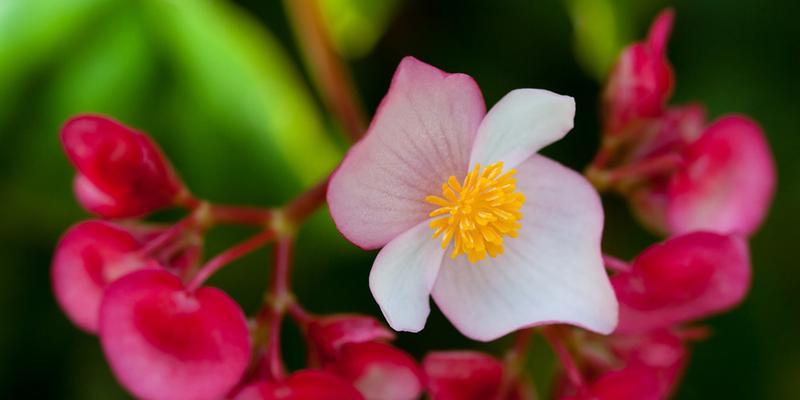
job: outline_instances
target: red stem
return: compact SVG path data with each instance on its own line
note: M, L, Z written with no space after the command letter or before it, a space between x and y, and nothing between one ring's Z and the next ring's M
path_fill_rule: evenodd
M210 218L215 222L260 226L264 227L268 225L271 220L273 213L271 210L263 208L243 206L235 206L221 205L213 204L210 209Z
M241 257L261 247L270 241L275 237L275 233L271 230L267 230L256 235L230 248L219 254L210 260L204 265L200 269L187 286L188 290L194 290L201 286L207 279L224 266Z
M280 237L275 247L275 259L270 288L267 300L267 322L268 326L267 347L265 357L267 363L269 374L272 379L282 379L286 374L281 355L280 338L283 317L287 309L293 301L289 288L289 277L293 247L293 241L291 237Z
M631 264L625 261L610 255L603 254L603 261L606 267L611 270L615 272L620 273L631 272L632 268Z
M144 256L150 256L183 233L188 228L195 223L196 214L192 213L176 223L157 236L146 243L139 251L140 254Z
M644 159L637 162L619 167L610 171L606 171L608 175L608 183L615 183L624 178L645 178L650 176L662 174L670 172L674 170L682 164L683 160L681 156L673 153L668 153L658 156Z
M507 352L505 358L505 370L500 389L497 393L496 400L501 400L507 398L510 393L513 389L517 379L522 372L529 349L533 333L533 329L523 329L515 333L515 337L513 345Z
M297 225L319 208L326 200L327 189L330 178L329 176L319 183L298 197L286 206L284 208L287 219Z
M569 381L577 388L580 393L585 394L588 390L582 375L577 365L572 356L564 344L560 335L560 332L557 327L544 327L541 331L543 335L554 351L556 356L562 365Z
M319 91L322 95L326 105L337 118L353 142L357 141L363 134L366 124L366 118L361 105L355 93L352 77L347 66L334 48L330 38L326 33L320 9L318 0L285 0L284 4L293 26L297 40L303 53L308 68Z

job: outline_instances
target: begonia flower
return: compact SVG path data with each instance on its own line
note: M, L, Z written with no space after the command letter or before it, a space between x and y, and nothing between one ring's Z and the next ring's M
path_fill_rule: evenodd
M176 276L164 270L142 270L122 277L107 288L100 309L99 333L102 347L111 368L120 383L136 397L157 400L161 399L214 400L221 398L238 383L251 359L251 339L246 320L241 308L223 291L210 287L188 290Z
M78 171L74 183L76 196L81 205L89 211L105 218L124 218L140 216L174 204L185 189L159 148L148 136L132 129L110 118L97 115L80 115L69 120L61 130L61 141L68 158Z
M619 273L611 278L620 306L620 320L616 331L622 333L634 333L650 331L708 316L732 308L745 297L749 288L751 274L748 247L742 238L734 235L728 236L707 232L697 232L675 237L647 248L633 261L631 271Z
M237 394L234 400L363 400L363 397L353 385L339 377L328 372L313 370L301 370L290 375L287 379L279 381L263 381L250 384Z
M93 333L97 331L98 317L102 296L107 285L125 275L139 269L159 268L157 261L142 257L137 251L141 248L142 244L133 233L117 225L102 221L91 220L79 223L69 229L61 238L56 248L52 263L51 276L54 294L58 303L72 322L87 332Z
M562 137L573 127L574 99L543 90L521 89L510 92L486 114L482 93L472 78L464 74L448 74L409 56L402 61L365 137L354 146L331 179L327 198L334 221L345 237L364 249L382 248L370 273L370 288L390 326L396 330L417 332L423 328L428 315L430 295L445 315L465 336L486 342L523 327L556 322L575 324L604 334L612 331L616 324L617 305L601 260L600 243L604 216L597 193L581 175L535 152Z

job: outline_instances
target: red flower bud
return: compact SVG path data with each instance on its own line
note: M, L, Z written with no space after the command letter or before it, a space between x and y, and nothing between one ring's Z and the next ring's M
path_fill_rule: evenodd
M650 247L634 260L631 272L619 273L611 279L620 305L619 323L616 332L625 333L643 332L697 319L731 308L743 299L747 292L750 280L750 266L747 245L740 237L704 232L697 232L676 237Z
M98 315L103 292L108 284L127 274L140 269L151 268L159 268L157 262L141 257L137 252L141 246L140 241L130 232L116 225L101 221L86 221L73 226L63 235L56 248L52 264L51 277L55 296L59 304L71 321L81 328L92 333L97 332Z
M695 230L709 230L721 233L737 233L749 235L757 229L765 217L774 194L776 178L774 160L761 128L753 121L745 117L733 115L720 118L706 129L700 138L688 147L685 155L687 165L672 177L668 189L667 223L671 233L683 233Z
M284 381L276 382L264 381L251 384L238 393L234 400L362 400L363 398L353 385L339 377L325 371L301 370L292 374Z
M309 324L307 333L321 359L326 360L334 359L343 345L350 343L360 343L374 341L390 340L394 339L394 334L379 321L371 316L341 314L322 317L315 319Z
M494 399L498 396L501 386L504 369L502 363L490 355L473 351L448 351L430 353L423 359L423 367L427 378L429 394L432 400L473 400Z
M424 377L422 371L412 357L400 350L390 345L378 342L366 342L364 343L349 343L341 347L339 355L335 361L327 365L326 369L344 378L350 382L359 390L366 400L410 400L417 399L422 393L424 386Z
M251 344L246 319L240 307L221 290L205 287L189 292L177 277L163 270L134 272L112 283L107 289L101 305L99 323L101 344L112 370L123 386L137 397L151 399L189 399L196 400L221 398L237 384L251 359Z
M633 44L624 49L610 75L604 94L605 133L610 135L622 133L627 125L637 120L656 117L662 113L673 88L673 72L665 54L667 41L672 27L674 13L669 9L660 13L653 23L646 41Z
M105 218L123 218L139 216L173 204L184 189L182 184L156 144L146 135L129 128L110 118L92 115L83 115L70 119L61 130L61 140L68 158L78 171L74 187L79 202L88 210Z

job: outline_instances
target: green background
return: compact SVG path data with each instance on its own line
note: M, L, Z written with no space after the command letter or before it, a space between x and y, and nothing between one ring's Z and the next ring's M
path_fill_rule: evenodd
M153 134L194 192L213 201L271 205L281 204L325 174L337 162L345 147L340 127L325 112L304 68L281 2L249 0L237 2L142 0L0 0L0 331L0 398L114 399L128 397L109 372L96 338L75 329L58 309L50 291L49 262L57 237L71 224L88 217L73 201L70 187L73 174L58 146L58 128L70 115L89 111L106 113ZM710 340L693 345L692 360L676 397L682 399L733 398L800 398L800 272L795 251L800 220L800 99L800 3L793 1L724 0L648 1L624 0L482 0L416 1L322 0L328 29L352 67L359 93L370 113L384 95L394 68L402 57L410 54L448 71L469 73L479 82L489 106L514 87L537 87L575 96L578 109L575 130L545 153L568 165L580 169L590 160L597 145L599 79L623 43L642 37L659 8L672 4L678 15L668 53L678 75L674 102L702 101L714 117L730 112L746 113L762 123L777 159L779 180L774 206L762 230L751 239L754 276L751 294L737 310L707 320L714 332ZM301 232L293 287L302 303L314 312L378 312L366 286L372 254L355 249L336 233L326 213L320 211ZM258 307L267 277L269 254L264 249L225 269L210 282L227 290L250 312ZM628 259L656 239L636 225L620 198L604 198L608 220L604 247L609 252ZM400 336L397 343L419 357L430 349L478 347L499 353L507 342L479 346L462 338L436 310L423 333ZM553 368L550 352L537 340L529 366L544 388ZM245 229L221 229L211 232L205 254L213 254L249 234ZM299 367L304 354L296 330L285 331L285 350L290 366Z

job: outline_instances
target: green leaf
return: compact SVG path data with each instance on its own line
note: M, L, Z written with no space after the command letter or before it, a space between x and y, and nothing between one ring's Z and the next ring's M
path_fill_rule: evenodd
M17 97L22 89L25 79L30 78L39 67L47 62L69 54L70 45L81 34L88 24L108 10L114 0L0 0L0 121L4 120L4 116L13 112L17 105Z
M248 15L225 2L211 1L174 1L150 0L146 3L149 19L158 32L158 40L163 43L166 54L184 91L192 96L191 103L198 108L193 113L208 121L216 121L224 131L211 132L207 129L198 131L197 141L210 143L223 142L235 143L241 151L241 157L252 157L255 151L259 156L258 163L252 167L268 173L276 180L291 181L292 174L303 187L314 183L329 173L341 157L342 152L326 132L325 124L308 90L285 51L271 34ZM275 171L275 156L280 158L289 171ZM240 154L219 154L219 158L236 157ZM184 146L190 147L197 145L188 141Z
M400 0L320 0L321 11L329 33L338 51L343 55L349 58L358 58L369 52L384 33L388 26L394 13L399 8Z

